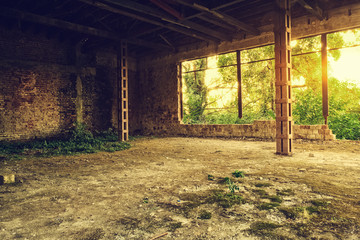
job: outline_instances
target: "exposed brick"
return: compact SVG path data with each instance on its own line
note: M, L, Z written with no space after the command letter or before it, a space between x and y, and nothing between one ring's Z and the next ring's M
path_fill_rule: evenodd
M49 39L39 34L23 33L17 30L7 30L0 26L0 140L20 140L55 136L69 130L77 119L77 115L81 114L85 123L93 130L104 130L112 126L116 126L113 112L115 111L114 88L116 81L116 52L101 49L93 53L82 54L80 60L87 59L80 69L76 67L75 62L71 57L75 54L74 44L62 42L55 39ZM77 91L76 84L78 72L80 74L82 85L82 92ZM79 112L76 103L80 97L83 105L82 112ZM99 63L94 60L89 60L93 54L98 55Z

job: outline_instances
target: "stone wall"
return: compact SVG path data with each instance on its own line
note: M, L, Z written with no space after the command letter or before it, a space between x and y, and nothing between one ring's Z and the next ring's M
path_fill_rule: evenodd
M56 136L70 130L76 121L82 121L93 130L105 130L111 127L116 128L118 119L114 119L116 102L113 94L116 84L116 50L109 48L105 48L81 52L78 56L80 60L76 61L76 43L47 37L46 34L40 33L23 32L17 29L6 29L0 25L0 140L21 140Z
M178 133L180 135L192 136L199 137L236 137L270 139L274 140L276 133L276 128L275 121L267 121L257 120L252 124L230 125L188 125L188 124L180 126ZM335 140L335 136L332 132L327 125L294 125L293 129L294 133L294 139L319 140Z

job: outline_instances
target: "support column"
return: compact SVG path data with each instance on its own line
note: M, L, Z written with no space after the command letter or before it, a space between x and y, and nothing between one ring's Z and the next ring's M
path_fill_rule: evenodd
M117 95L118 101L118 136L120 141L127 141L129 137L128 132L128 75L128 63L127 48L127 44L125 41L121 41L121 46L120 51L118 54L117 68L118 70L118 79L117 83L118 97Z
M284 155L292 155L292 127L293 123L292 116L292 102L291 98L292 94L291 83L291 27L290 0L279 0L279 9L275 17L274 29L275 43L275 61L276 79L275 83L276 93L275 99L276 109L276 153Z
M241 54L240 50L238 50L236 51L237 63L237 72L238 90L237 94L238 98L238 117L241 119L243 115L242 108L242 86L241 69Z
M182 123L183 117L183 98L182 76L182 65L183 64L179 63L177 65L177 70L178 88L178 118L181 123Z
M321 47L322 65L322 104L323 116L325 121L325 125L329 124L328 123L329 110L328 95L328 80L327 67L328 63L327 56L327 36L326 34L322 34L321 37L322 49Z

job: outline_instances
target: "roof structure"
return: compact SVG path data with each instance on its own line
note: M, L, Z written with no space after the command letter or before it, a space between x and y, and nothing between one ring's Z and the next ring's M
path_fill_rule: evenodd
M126 39L129 43L129 50L136 54L149 51L173 51L184 45L194 44L202 42L215 43L234 40L261 34L261 27L272 23L274 13L278 7L275 0L143 0L8 0L2 0L0 4L0 17L3 24L20 27L25 30L29 29L38 32L44 31L49 35L58 37L62 39L87 39L89 45L98 45L111 43ZM327 11L345 5L360 2L357 0L292 0L292 17L295 18L310 14L321 20L327 18Z

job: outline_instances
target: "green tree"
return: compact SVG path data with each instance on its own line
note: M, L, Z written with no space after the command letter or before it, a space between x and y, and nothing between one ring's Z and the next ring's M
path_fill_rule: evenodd
M274 51L274 45L262 47L241 51L241 68L242 88L243 114L244 118L251 122L256 119L270 119L275 117L274 110L275 106L274 102L275 94L274 88L275 80Z
M184 104L185 108L189 111L184 111L184 117L183 121L186 123L198 123L201 119L206 106L206 101L207 89L205 85L205 73L204 69L206 68L206 58L200 59L184 63L183 64L184 73L183 78L186 87L185 93L187 100Z
M293 109L293 115L296 124L323 124L324 120L322 114L321 71L321 53L320 55L321 43L320 36L298 40L293 49L292 67L293 65L292 77L295 81L300 79L304 79L304 84L293 89L293 98L294 102ZM338 138L355 139L360 139L359 133L360 125L359 121L360 115L359 107L360 99L360 88L354 84L329 76L328 84L329 90L329 125ZM335 48L335 50L328 51L328 57L339 60L341 56L341 51L337 48L348 47L360 43L360 30L352 30L354 36L351 41L345 40L343 32L332 33L327 35L328 45L329 48ZM327 70L331 73L331 66L329 65Z

